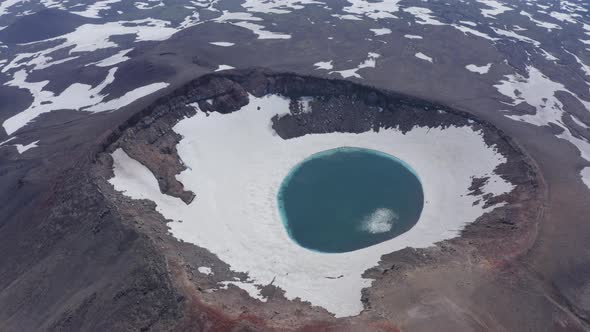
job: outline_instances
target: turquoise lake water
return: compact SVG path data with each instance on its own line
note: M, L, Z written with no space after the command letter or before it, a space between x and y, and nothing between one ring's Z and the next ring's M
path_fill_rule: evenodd
M301 246L311 250L330 253L348 252L368 247L393 238L409 230L418 222L423 206L424 198L421 184L415 172L406 164L393 156L374 150L350 147L343 147L314 154L293 168L281 185L278 196L279 207L282 221L292 239Z

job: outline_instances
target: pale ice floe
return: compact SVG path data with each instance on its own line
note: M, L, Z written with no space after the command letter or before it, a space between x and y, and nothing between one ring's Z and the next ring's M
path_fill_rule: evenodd
M326 309L339 317L355 315L362 311L361 290L371 285L372 280L361 277L364 271L377 265L382 255L408 247L420 248L429 247L440 241L458 236L463 227L497 206L485 208L474 204L481 197L466 195L474 177L489 177L496 195L502 194L500 188L511 191L512 184L497 185L503 180L493 172L497 166L505 162L505 158L486 145L480 133L469 127L428 128L416 127L404 134L396 128L382 129L378 132L314 134L283 140L271 129L271 118L289 113L289 99L274 95L260 98L250 97L250 102L239 111L228 114L210 113L208 117L198 109L195 116L181 120L173 129L183 137L176 148L187 169L176 176L186 189L196 193L197 199L188 205L179 199L161 193L156 178L147 168L120 149L114 151L114 177L109 180L117 190L134 199L148 199L156 202L156 208L164 217L175 221L168 224L173 236L207 249L229 265L233 271L248 273L248 281L225 280L223 287L232 284L245 290L254 298L264 301L260 288L271 283L285 291L285 297L289 299L299 298ZM350 146L378 150L400 158L416 171L423 186L425 203L420 219L411 230L395 238L370 247L346 253L328 254L307 250L292 241L281 221L278 209L277 194L283 180L293 167L312 154L343 146Z
M488 63L487 65L479 66L478 66L474 64L470 64L466 66L466 69L472 72L480 74L487 74L492 65L492 63Z
M415 57L419 59L427 61L431 63L433 63L433 61L432 57L428 56L421 52L419 52L415 54Z
M393 33L392 32L392 30L388 28L379 28L375 29L369 29L376 35L374 36L379 36L389 34Z
M389 232L393 226L395 222L399 217L395 212L390 209L384 208L379 208L374 211L369 215L365 217L361 224L361 230L374 234L383 233Z
M217 46L224 47L228 47L233 46L236 44L231 42L226 42L220 41L222 42L210 42L210 44Z
M353 77L358 78L362 78L362 76L356 72L359 70L366 68L375 68L376 64L376 60L381 55L373 52L369 52L366 59L361 63L357 67L345 70L331 71L329 74L336 73L345 78Z

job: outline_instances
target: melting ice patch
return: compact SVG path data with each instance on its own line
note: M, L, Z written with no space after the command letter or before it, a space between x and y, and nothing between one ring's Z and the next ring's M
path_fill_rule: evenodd
M393 226L394 222L400 218L395 212L390 209L384 208L379 208L363 219L361 227L361 230L374 234L383 233L389 232Z
M468 127L428 128L416 127L404 134L395 128L382 129L378 132L314 134L283 140L270 126L272 117L288 114L290 99L272 95L259 98L250 96L248 104L238 111L228 114L197 112L195 116L180 121L173 129L183 137L176 148L187 169L176 177L187 189L195 192L198 198L187 205L179 199L161 193L156 178L147 168L120 149L114 152L114 177L109 180L117 190L132 198L148 199L156 202L156 209L168 219L182 221L169 223L171 233L178 238L207 249L215 254L235 271L248 273L248 281L227 280L221 284L227 287L233 285L246 290L253 298L266 301L260 291L262 286L272 283L284 290L286 299L299 298L326 309L339 317L355 315L362 311L361 290L371 285L372 280L361 277L364 271L377 265L382 255L408 247L423 248L459 235L463 227L497 206L485 208L474 203L479 197L466 195L474 177L491 176L492 181L504 181L493 172L496 167L505 162L505 158L486 145L480 132ZM282 182L292 168L310 155L342 146L353 146L381 151L398 157L406 162L419 174L424 192L425 204L419 221L411 230L395 238L357 251L333 254L310 251L292 241L282 223L276 198ZM370 230L379 232L386 229L391 213L382 211L375 214ZM505 189L512 190L513 186L506 183ZM343 277L326 278L334 275Z

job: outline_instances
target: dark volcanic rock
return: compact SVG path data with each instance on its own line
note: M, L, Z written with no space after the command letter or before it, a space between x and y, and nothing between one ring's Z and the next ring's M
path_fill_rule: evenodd
M22 43L26 43L43 40L59 36L73 31L78 27L86 23L92 22L92 20L78 15L72 14L66 11L51 9L46 9L31 15L27 15L0 31L0 41L10 44Z

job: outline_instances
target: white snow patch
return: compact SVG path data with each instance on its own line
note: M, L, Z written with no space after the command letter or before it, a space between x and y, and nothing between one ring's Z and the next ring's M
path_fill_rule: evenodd
M418 35L415 35L408 34L404 35L405 38L410 39L423 39L423 37Z
M285 297L289 299L299 298L326 309L339 317L355 315L362 311L361 290L373 282L361 276L364 271L378 264L381 256L407 247L424 248L442 240L458 236L463 227L494 207L484 209L473 204L479 197L467 195L473 177L489 176L506 159L485 144L480 133L468 127L431 128L417 127L404 134L395 128L384 129L357 134L349 133L312 134L283 141L269 126L272 116L289 113L289 99L278 96L250 97L250 102L239 111L228 114L197 112L195 116L180 121L173 129L183 137L176 148L187 169L176 177L187 189L196 192L198 198L188 205L177 198L161 193L156 178L147 168L118 149L113 154L115 176L109 180L117 190L132 198L153 200L156 204L156 209L168 219L184 221L169 223L171 233L176 237L209 250L236 271L249 273L249 282L226 281L248 291L250 295L263 301L257 286L266 285L271 282L285 291ZM423 185L425 204L419 221L411 230L391 240L353 252L328 254L307 250L291 240L280 219L277 197L281 182L294 166L312 154L343 146L353 146L383 151L404 160L416 171ZM325 278L335 274L342 278Z
M419 52L415 54L415 57L420 59L422 60L429 61L427 62L433 63L433 59L430 57L424 54L424 53Z
M205 275L212 275L212 269L210 267L202 266L197 268L198 272Z
M463 20L459 21L459 23L470 26L475 27L477 27L477 24L476 23L471 21L466 21Z
M549 32L554 29L561 29L561 26L558 25L553 23L547 22L542 21L534 19L534 17L530 14L524 11L521 11L520 14L525 16L527 17L534 23L538 26L547 29Z
M504 12L512 10L512 8L508 7L497 1L493 0L477 0L477 2L481 3L492 9L481 9L481 12L484 17L489 18L495 19L497 15L504 13Z
M221 65L220 64L216 70L215 70L216 72L219 71L234 69L236 68L228 65L222 64Z
M568 92L582 103L589 112L590 110L590 102L585 101L570 91L562 84L551 80L535 67L529 66L527 68L528 78L518 74L512 75L506 75L505 79L495 86L501 94L513 99L512 106L524 102L536 108L536 114L512 115L507 115L508 118L519 121L523 121L538 126L545 126L549 124L553 124L565 129L558 137L568 141L577 147L580 151L583 159L590 161L590 143L584 139L573 136L569 128L563 123L562 118L564 114L562 102L555 95L556 92L561 91Z
M577 21L569 14L558 12L550 12L550 16L558 20L563 22L567 22L575 24L577 24Z
M3 146L4 144L9 142L17 138L18 137L14 136L12 137L11 137L7 139L2 142L0 142L0 146Z
M590 76L590 66L586 65L577 55L571 52L566 49L564 49L564 51L573 56L578 64L579 64L582 70L586 76Z
M488 63L488 64L483 66L479 66L472 64L466 66L466 69L472 72L480 74L487 74L492 65L492 63Z
M242 5L247 11L252 12L279 14L285 14L290 13L294 10L298 10L303 9L306 5L315 4L322 4L324 3L312 0L263 0L265 1L257 0L246 0Z
M451 24L452 27L462 32L466 35L471 34L478 37L484 38L493 41L499 40L496 38L494 38L485 33L479 31L466 26L455 24Z
M528 43L530 43L538 47L539 47L541 43L528 37L515 33L515 32L492 27L492 29L496 34L507 37L519 40Z
M25 145L19 144L15 144L15 148L16 147L19 154L21 154L28 150L39 146L36 144L40 141L38 140Z
M134 49L124 49L113 55L100 61L87 64L86 66L94 65L100 67L109 67L123 62L131 58L124 56L128 53Z
M313 65L318 68L315 69L317 70L320 69L329 70L333 69L333 67L332 60L328 61L322 62L317 62Z
M52 58L49 54L56 51L69 48L69 56L75 53L90 52L102 49L118 47L116 43L111 40L111 36L126 35L135 35L135 41L157 41L164 40L168 38L178 30L174 28L168 27L169 22L152 19L143 19L145 20L110 22L103 24L86 24L79 27L73 32L56 37L41 41L29 43L30 44L37 44L45 42L58 40L63 42L55 46L39 51L28 53L20 53L7 65L1 71L6 72L11 69L18 68L22 66L34 66L33 70L41 69L76 58L72 57L52 62Z
M96 104L87 108L83 109L84 111L95 112L101 112L115 110L123 107L128 105L137 100L153 93L157 91L167 87L169 83L160 82L158 83L153 83L140 87L134 89L126 93L122 96L118 98L112 99L108 101Z
M370 52L369 52L366 60L365 60L361 63L355 68L353 68L345 70L334 71L330 72L330 74L334 73L338 73L340 75L344 78L352 77L361 78L363 77L357 73L358 70L366 68L375 68L376 64L376 59L380 57L380 55L376 53Z
M10 135L40 115L55 110L81 110L95 112L111 110L122 107L141 97L167 86L167 83L154 83L147 86L138 88L125 94L123 97L100 104L107 95L100 93L104 88L113 82L117 68L111 68L104 80L95 87L85 84L75 83L66 88L62 93L56 96L53 92L43 89L50 81L32 82L26 82L27 76L25 70L20 70L13 75L14 79L4 84L7 85L29 90L33 97L33 101L27 109L7 119L3 122L3 126L6 132Z
M0 16L2 16L8 13L8 9L13 6L22 2L26 2L29 0L2 0L4 1L0 2Z
M210 44L223 47L229 47L235 45L235 43L229 42L210 42Z
M292 35L268 31L269 30L265 30L265 27L261 25L249 22L243 21L239 21L241 22L237 22L231 23L237 26L247 29L251 31L258 36L258 39L290 39Z
M107 10L111 8L110 4L116 3L122 1L120 0L105 0L101 1L98 1L89 5L88 6L84 11L71 11L71 13L81 16L87 17L90 18L101 18L101 16L99 15L102 10Z
M165 6L163 2L161 1L155 0L157 1L149 1L149 0L146 2L136 2L134 3L135 7L141 10L147 10L159 7L161 7Z
M261 295L260 290L258 286L252 282L230 281L226 281L221 283L225 286L221 288L223 289L227 289L229 285L233 285L247 292L249 296L262 302L266 302L268 300Z
M590 167L584 167L581 172L581 176L582 180L587 187L590 188Z
M443 23L437 20L432 16L432 12L430 9L421 7L409 7L404 9L404 11L409 13L413 15L417 19L416 23L424 25L448 25L445 23Z
M370 29L375 35L376 36L384 35L393 33L392 32L392 30L387 28L380 28L376 29Z
M378 0L374 1L364 0L346 0L351 6L345 6L343 9L344 12L355 15L364 16L375 20L379 19L392 18L398 18L394 15L399 9L398 3L402 0Z
M344 15L338 14L332 14L332 16L338 18L342 20L351 20L362 21L363 19L361 17L349 14Z

